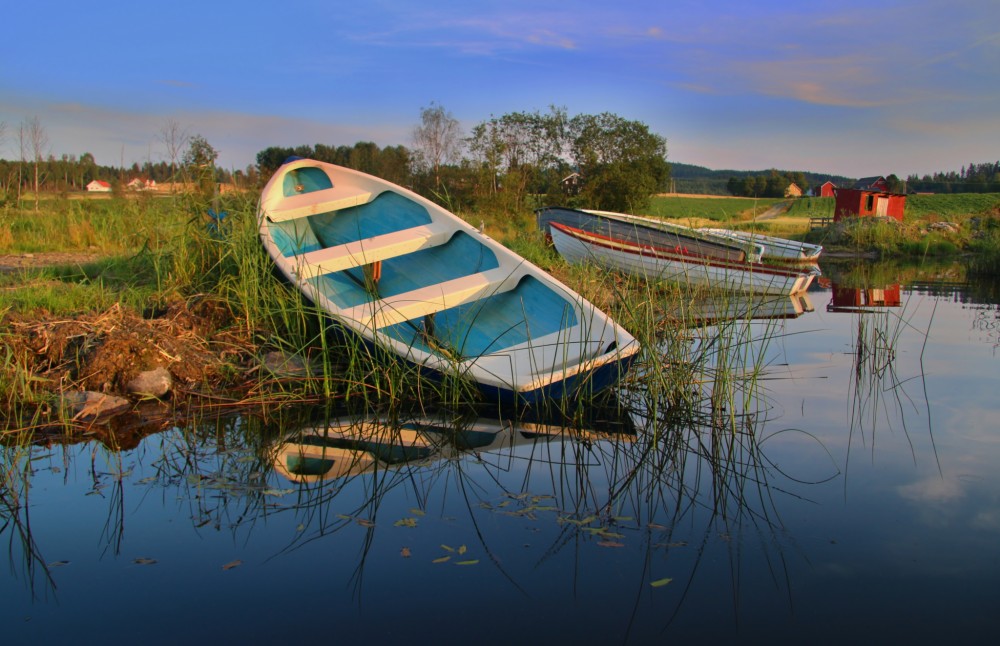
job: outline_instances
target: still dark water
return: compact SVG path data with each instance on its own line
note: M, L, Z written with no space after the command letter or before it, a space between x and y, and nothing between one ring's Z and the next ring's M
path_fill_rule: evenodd
M9 556L0 591L3 643L290 643L361 641L431 643L976 643L994 640L1000 623L1000 320L995 296L982 288L926 282L858 291L831 285L809 293L812 310L792 319L752 321L753 341L741 352L766 368L750 398L735 395L738 432L712 432L710 422L677 430L653 411L591 421L586 432L568 435L542 425L464 419L462 435L439 429L440 420L408 420L389 447L356 441L374 420L335 427L325 438L281 446L290 424L253 427L237 418L150 436L136 449L117 453L93 444L34 449L28 456L7 455L3 465L30 469L30 486L17 493L27 506L0 508L1 536ZM330 478L302 477L329 468Z

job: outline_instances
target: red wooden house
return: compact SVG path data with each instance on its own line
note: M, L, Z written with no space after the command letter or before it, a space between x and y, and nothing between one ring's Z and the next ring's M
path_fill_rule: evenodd
M818 197L833 197L836 186L832 181L827 181L823 183L823 184L816 188L814 194Z

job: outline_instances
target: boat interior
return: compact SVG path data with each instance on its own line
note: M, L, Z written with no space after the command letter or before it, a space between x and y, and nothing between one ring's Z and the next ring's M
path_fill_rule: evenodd
M311 285L341 317L354 320L408 346L460 361L531 344L558 347L547 355L543 351L532 360L551 368L606 351L600 339L589 339L579 329L578 306L506 257L500 257L476 236L429 212L425 206L392 190L374 191L365 186L334 185L321 168L302 167L286 173L282 185L284 196L274 209L265 210L270 236L299 281Z

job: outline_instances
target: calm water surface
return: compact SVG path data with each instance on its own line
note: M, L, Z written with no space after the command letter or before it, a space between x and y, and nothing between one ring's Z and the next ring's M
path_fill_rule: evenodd
M26 508L0 508L1 531L9 556L0 588L5 643L125 643L342 641L441 643L579 642L584 643L708 643L981 642L994 639L1000 620L1000 437L997 431L1000 322L995 298L962 286L924 284L859 293L821 289L809 293L812 309L793 319L754 321L751 351L767 367L753 398L736 405L739 433L712 433L708 423L666 433L667 421L651 423L647 413L590 421L585 432L569 435L541 425L464 419L465 434L426 427L441 420L410 420L386 447L371 442L374 419L333 428L324 438L283 443L289 424L264 426L237 419L150 436L137 449L116 453L93 443L33 450ZM302 475L331 469L326 479Z

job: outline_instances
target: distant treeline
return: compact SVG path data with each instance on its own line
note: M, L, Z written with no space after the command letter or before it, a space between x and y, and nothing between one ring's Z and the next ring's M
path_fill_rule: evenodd
M805 192L828 181L840 187L853 186L857 180L848 177L799 171L780 171L776 170L754 171L713 170L703 167L672 162L672 192L765 197L781 197L789 182L793 181ZM987 193L1000 192L1000 162L970 163L958 171L941 172L919 176L914 173L901 182L893 173L886 176L892 191L945 193Z
M81 191L92 181L97 180L108 182L114 188L124 186L134 179L152 180L159 184L175 181L184 181L182 165L163 162L134 163L127 167L106 166L98 164L91 153L85 153L79 156L73 155L51 156L38 162L39 191L50 193ZM0 198L17 194L19 186L22 193L33 190L36 166L34 161L11 161L0 159ZM236 179L247 180L246 174L254 171L250 168L247 172L237 171L233 173L217 167L215 173L217 182L230 183Z
M906 190L910 192L957 193L985 193L1000 192L1000 161L996 162L974 163L964 167L959 171L940 172L920 177L914 174L906 177Z
M793 182L805 192L830 180L840 186L853 184L854 180L847 177L801 171L784 171L773 169L758 171L715 170L699 166L672 162L672 192L723 195L767 197L782 197L786 188Z

